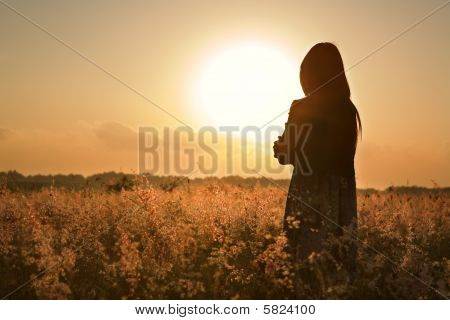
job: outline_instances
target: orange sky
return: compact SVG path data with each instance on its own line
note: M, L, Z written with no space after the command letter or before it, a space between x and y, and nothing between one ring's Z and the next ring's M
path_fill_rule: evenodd
M80 1L72 2L50 1L10 1L11 5L127 83L194 128L209 124L224 113L223 107L211 108L205 117L204 107L197 104L195 86L208 64L223 53L244 43L257 43L276 51L297 68L307 50L316 42L331 41L339 46L347 67L354 63L444 2L440 1L241 1ZM176 127L177 122L0 4L0 102L0 170L15 169L23 173L91 173L112 170L137 170L136 132L139 126ZM358 107L363 121L363 137L356 159L358 186L383 188L391 184L414 184L430 186L432 179L441 185L450 185L450 42L447 34L450 29L450 5L357 66L348 73L353 100ZM270 104L261 111L261 119L271 114L275 115L289 107L288 101L303 95L299 88L297 94L280 98L280 105ZM271 123L280 126L287 119L287 114ZM239 125L246 124L246 118L236 114ZM247 104L251 104L252 96L244 97ZM285 81L290 85L292 81L289 74ZM285 172L278 177L287 177Z

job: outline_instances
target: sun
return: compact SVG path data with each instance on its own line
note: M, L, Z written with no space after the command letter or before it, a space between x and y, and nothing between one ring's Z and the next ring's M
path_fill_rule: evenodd
M209 125L220 126L224 125L243 126L260 126L290 106L293 99L301 95L298 78L298 67L293 59L288 58L282 51L273 46L253 43L247 43L238 45L222 51L208 60L197 81L195 93L196 106Z

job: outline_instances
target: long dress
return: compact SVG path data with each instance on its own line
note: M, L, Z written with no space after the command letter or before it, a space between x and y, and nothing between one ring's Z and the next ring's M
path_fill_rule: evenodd
M313 252L319 253L323 248L324 242L331 233L338 236L343 234L343 227L347 227L350 232L356 228L357 213L356 206L356 192L354 162L357 134L356 109L350 99L333 99L317 95L294 101L291 107L284 134L281 139L288 147L286 159L279 162L285 164L289 163L294 165L294 170L291 181L285 209L284 224L284 230L288 239L289 248L295 260L305 259ZM311 129L308 136L298 134L300 128L305 124L310 125ZM351 264L355 261L356 247L349 252L347 259Z

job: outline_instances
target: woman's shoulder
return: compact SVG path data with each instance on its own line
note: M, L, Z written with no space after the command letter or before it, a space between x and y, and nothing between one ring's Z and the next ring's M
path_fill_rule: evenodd
M297 108L306 103L306 99L308 98L305 97L303 98L293 100L291 105L291 109L293 108Z
M291 105L291 110L298 110L307 108L317 104L320 104L320 99L319 99L313 95L309 96L307 96L299 99L293 100L292 104Z
M294 113L299 112L303 105L304 106L306 103L306 96L305 98L297 99L292 101L290 109L290 113Z
M305 115L310 113L311 105L315 103L314 102L310 97L305 97L300 99L294 100L293 101L291 105L289 113L289 117L293 119L297 118L301 115Z

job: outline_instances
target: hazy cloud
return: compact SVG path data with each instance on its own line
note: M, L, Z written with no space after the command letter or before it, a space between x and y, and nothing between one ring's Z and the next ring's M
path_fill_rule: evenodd
M104 122L92 128L95 135L103 144L109 148L116 150L128 150L131 148L136 149L137 143L137 132L117 122Z
M425 146L409 145L400 145L382 144L366 141L359 146L357 153L356 164L359 185L363 187L371 187L384 188L390 185L404 185L408 183L411 185L419 185L432 186L431 180L435 181L442 186L448 186L450 183L450 142Z
M11 134L13 134L11 130L3 128L0 128L0 141L5 140L11 136L13 135Z
M23 130L0 128L0 171L15 169L26 174L35 173L77 173L88 174L113 170L118 171L137 171L138 156L137 131L118 122L107 121L92 124L87 122L77 123L61 131L22 129ZM376 143L365 140L358 147L356 162L356 171L359 187L368 187L385 188L391 184L398 185L411 184L432 186L431 179L443 186L450 186L450 141L425 145L404 145ZM160 165L169 160L169 167L173 166L175 155L182 155L182 168L186 167L183 161L189 157L185 152L187 147L195 150L194 160L196 164L200 156L204 156L205 161L210 161L211 157L198 148L198 134L194 133L194 142L183 137L176 149L172 139L170 144L162 140L163 136L162 132L158 130ZM248 155L249 161L253 161L255 151L253 143L244 151L239 140L234 140L231 158L235 174L243 174L235 164L239 162L244 153ZM228 158L224 138L219 135L217 144L213 145L209 138L204 141L217 152L218 170L217 174L222 175ZM271 145L262 145L263 156L274 162ZM289 178L289 173L284 171L271 176L275 178ZM162 150L168 150L167 157ZM263 167L262 174L266 174ZM253 162L248 165L252 168Z

